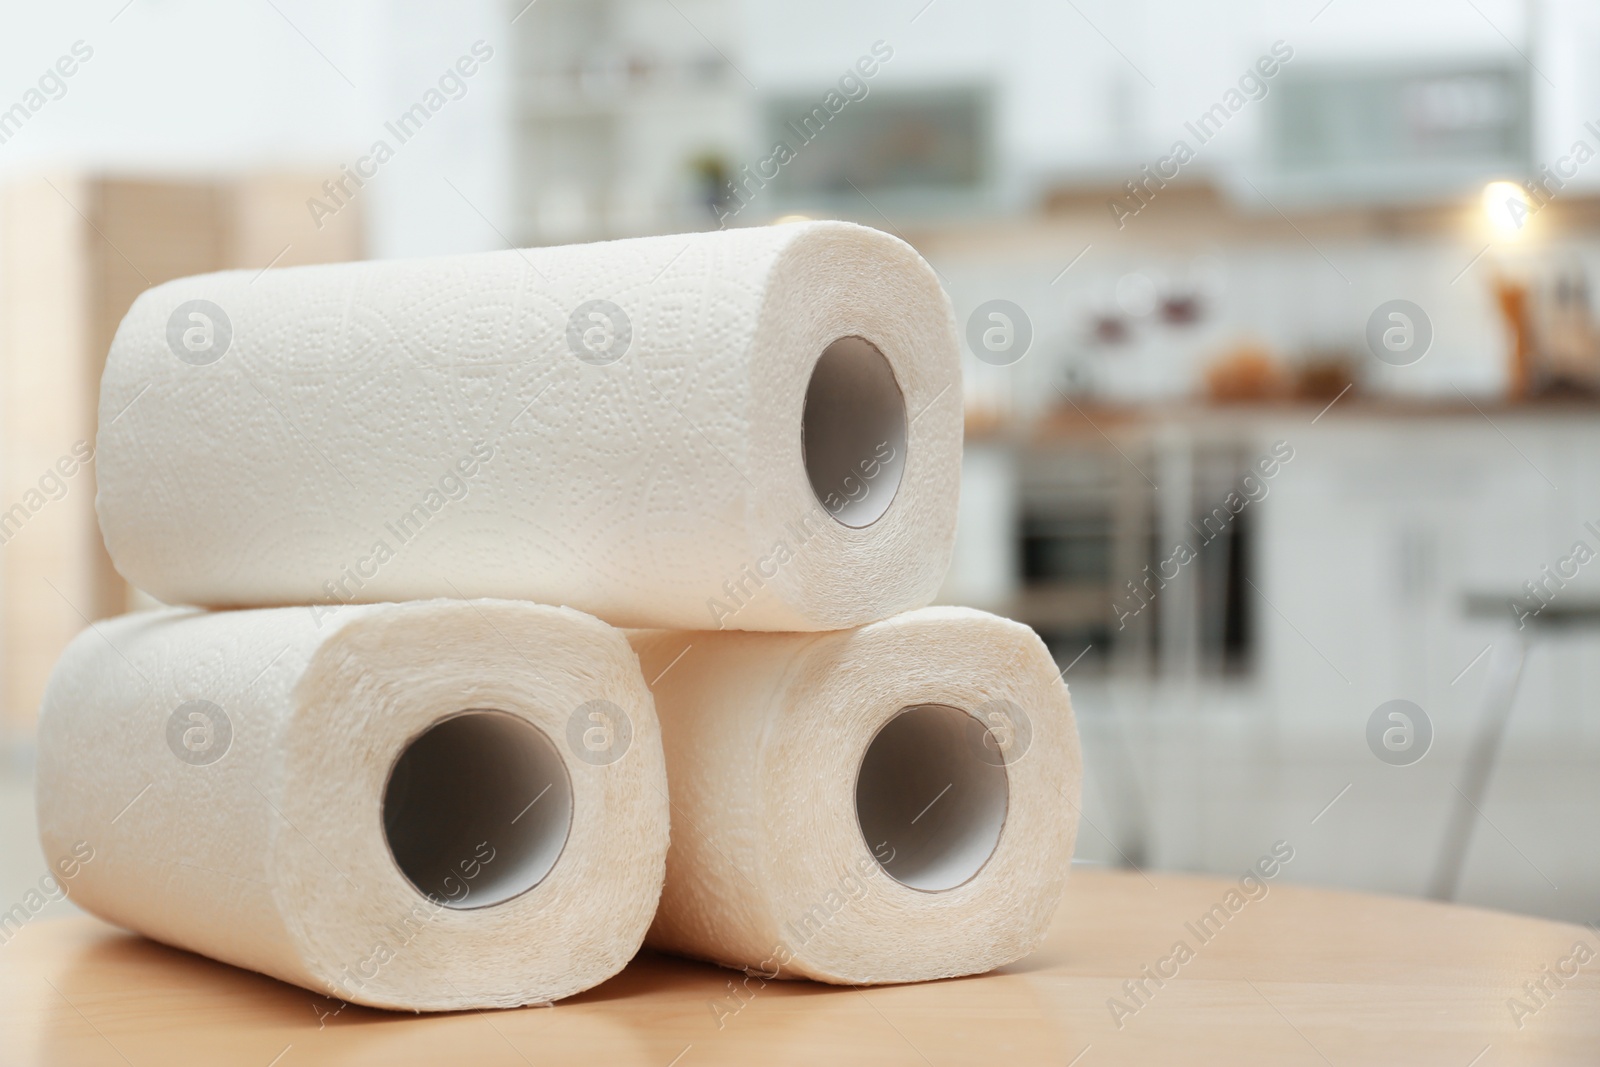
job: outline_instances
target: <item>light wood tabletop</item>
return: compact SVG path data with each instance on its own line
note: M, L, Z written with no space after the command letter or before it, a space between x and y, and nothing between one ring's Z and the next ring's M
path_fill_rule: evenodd
M1075 871L1047 943L1031 957L989 975L907 986L852 989L802 982L772 982L739 1000L729 991L733 971L646 953L604 985L548 1008L417 1016L347 1006L268 978L156 944L85 917L34 923L0 948L0 1063L118 1065L233 1064L280 1067L316 1064L603 1064L693 1067L704 1064L1075 1064L1414 1064L1491 1067L1509 1064L1600 1064L1600 935L1584 927L1458 906L1277 884L1256 900L1226 896L1238 884L1217 878L1090 870Z

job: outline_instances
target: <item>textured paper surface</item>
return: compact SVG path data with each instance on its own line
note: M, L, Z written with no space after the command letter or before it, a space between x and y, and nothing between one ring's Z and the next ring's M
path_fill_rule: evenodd
M953 541L962 431L959 356L952 310L932 271L908 245L875 229L825 222L454 257L214 274L166 283L141 294L119 329L108 359L101 393L97 505L107 546L122 575L165 602L221 607L491 596L569 605L619 625L812 631L855 625L930 602L944 574ZM869 339L891 363L909 423L904 475L886 515L861 529L844 525L821 507L803 466L801 417L812 368L826 346L844 336ZM577 354L589 329L619 359L600 365ZM590 302L606 301L627 319L627 345L597 314Z
M912 981L983 972L1025 956L1042 940L1064 888L1075 839L1081 778L1079 745L1069 695L1045 646L1027 626L968 609L929 607L855 630L820 635L633 631L630 638L653 682L673 796L674 835L661 903L647 945L772 977L801 977L846 984ZM973 713L986 723L974 735L996 741L1009 788L1009 804L998 845L975 877L956 888L926 893L899 883L880 869L857 821L854 789L862 756L882 726L907 706L939 703Z
M156 939L360 1004L415 1010L508 1006L552 1000L589 988L621 969L637 950L658 900L668 833L668 804L655 714L635 657L618 631L572 610L497 601L434 601L344 608L329 620L302 607L209 614L182 608L142 613L95 624L69 646L48 687L39 733L38 810L44 852L53 864L83 842L94 854L70 882L71 899L93 913ZM570 832L560 858L540 884L505 902L464 911L432 904L402 876L386 845L380 808L390 768L406 743L443 716L482 707L522 717L543 730L563 757L574 790ZM627 716L630 742L604 759L585 758L572 743L574 711L594 700L608 700ZM204 737L188 738L182 708L203 700L220 707L227 720ZM470 861L483 859L474 841L463 841L462 860Z

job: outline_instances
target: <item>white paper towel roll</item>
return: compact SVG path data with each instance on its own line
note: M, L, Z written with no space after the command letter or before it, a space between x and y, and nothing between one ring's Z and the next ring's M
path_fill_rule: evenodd
M656 696L673 799L674 834L661 903L647 945L748 970L747 984L775 977L802 977L847 984L903 982L982 972L1027 955L1043 937L1062 893L1073 850L1081 776L1078 742L1069 696L1043 643L1025 626L969 609L930 607L851 631L817 635L635 631L630 636Z
M813 631L862 624L933 599L953 545L962 422L959 358L952 308L928 265L903 241L858 225L824 222L466 256L212 274L159 285L141 294L117 331L103 378L97 459L101 524L112 559L129 581L165 601L217 607L397 600L436 596L501 596L572 605L619 625Z
M589 988L620 970L635 953L653 914L663 875L669 815L657 722L636 659L619 632L570 609L487 600L349 607L319 627L305 607L219 613L164 609L95 624L68 647L49 684L39 729L38 812L44 851L51 861L90 853L69 883L72 899L94 913L153 938L357 1003L412 1011L502 1007L552 1000Z

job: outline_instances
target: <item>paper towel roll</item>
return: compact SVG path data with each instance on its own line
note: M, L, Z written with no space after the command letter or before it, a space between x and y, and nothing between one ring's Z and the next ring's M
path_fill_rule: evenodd
M165 609L93 625L69 646L49 683L39 728L38 813L46 857L76 860L71 899L104 918L165 942L350 1001L385 1008L425 1010L501 1007L553 1000L593 986L620 970L637 950L658 901L668 834L668 807L657 723L636 659L618 631L570 609L487 600L348 607L319 624L305 607L219 613Z
M1073 850L1081 776L1079 748L1069 695L1043 643L1025 626L969 609L930 607L851 631L817 635L635 631L629 635L656 696L673 799L674 834L661 903L647 945L747 970L746 984L776 977L802 977L843 984L905 982L982 972L1022 957L1042 940L1062 892Z
M619 625L810 631L856 625L931 601L944 574L953 540L962 427L959 357L952 308L928 265L903 241L855 224L821 222L443 258L222 273L173 281L142 293L115 334L101 390L97 504L107 547L123 576L164 601L217 607L397 600L436 596L501 596L572 605Z

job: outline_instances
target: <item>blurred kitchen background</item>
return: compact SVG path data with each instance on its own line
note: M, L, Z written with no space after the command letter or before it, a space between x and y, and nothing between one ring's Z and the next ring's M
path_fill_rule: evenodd
M42 875L31 811L32 726L43 681L63 644L90 620L141 605L106 561L93 516L93 464L60 463L94 435L98 371L119 316L145 286L203 270L495 249L821 217L847 218L898 234L920 249L945 281L967 344L967 451L957 560L943 598L1017 616L1046 637L1075 696L1087 766L1079 862L1236 874L1281 838L1296 848L1285 878L1600 921L1600 561L1600 337L1589 292L1600 257L1600 8L1583 0L812 0L463 0L459 2L99 0L69 5L5 3L0 68L0 668L0 907Z

